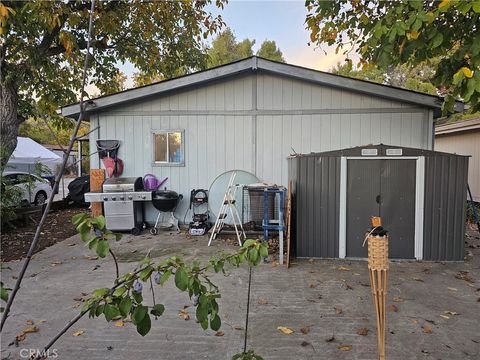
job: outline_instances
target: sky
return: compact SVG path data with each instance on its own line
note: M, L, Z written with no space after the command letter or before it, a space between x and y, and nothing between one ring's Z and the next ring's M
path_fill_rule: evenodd
M307 13L304 0L230 0L223 10L219 9L212 5L209 9L213 14L221 14L227 26L231 28L238 41L248 38L257 40L254 49L255 52L264 40L274 40L282 52L287 63L325 71L329 70L339 62L343 62L345 57L340 53L336 55L333 48L324 48L327 54L320 49L308 45L309 39L309 33L304 24ZM127 87L133 86L131 77L135 69L131 64L124 64L119 67L129 78L127 82Z

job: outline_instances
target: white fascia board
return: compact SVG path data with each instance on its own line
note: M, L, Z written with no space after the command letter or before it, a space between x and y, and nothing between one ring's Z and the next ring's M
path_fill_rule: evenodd
M98 111L102 109L122 103L137 100L161 93L179 89L201 83L218 79L236 74L253 68L255 64L254 58L249 58L244 60L204 71L199 72L149 85L98 98L92 99L94 103L94 107L90 107L89 111ZM62 115L68 117L74 117L78 115L80 108L79 103L63 107L61 110Z

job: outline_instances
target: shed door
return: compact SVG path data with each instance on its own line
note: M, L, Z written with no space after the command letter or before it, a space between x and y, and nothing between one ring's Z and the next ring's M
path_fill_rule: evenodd
M371 216L381 216L383 225L390 232L389 257L394 258L414 258L415 214L415 194L416 160L397 160L383 159L355 160L348 160L347 169L347 217L346 221L347 227L346 231L347 237L347 257L367 257L367 247L362 247L363 240L370 221Z

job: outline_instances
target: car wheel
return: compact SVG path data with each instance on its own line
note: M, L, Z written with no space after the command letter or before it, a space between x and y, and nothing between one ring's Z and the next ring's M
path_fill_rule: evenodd
M46 202L47 198L47 196L45 192L43 191L41 191L37 193L35 197L34 204L38 206L38 205L42 205Z

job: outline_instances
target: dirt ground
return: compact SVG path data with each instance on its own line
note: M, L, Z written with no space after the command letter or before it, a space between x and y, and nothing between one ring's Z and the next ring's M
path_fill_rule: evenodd
M17 228L2 228L0 257L3 262L20 259L25 256L35 233L36 227L41 217L41 213L33 216L28 223L14 224ZM64 240L76 234L76 230L71 220L72 216L86 210L79 208L70 208L50 212L42 231L40 241L35 252L40 251L56 243Z

